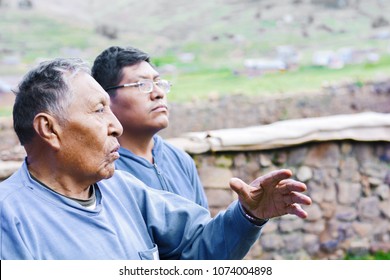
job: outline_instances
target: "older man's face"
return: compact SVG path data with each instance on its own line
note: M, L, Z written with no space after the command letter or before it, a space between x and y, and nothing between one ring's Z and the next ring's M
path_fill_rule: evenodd
M112 112L110 108L110 103L109 96L91 76L85 73L81 72L70 80L71 89L74 93L74 97L67 111L67 122L62 126L61 137L61 146L59 150L58 157L62 164L63 172L84 181L88 181L95 182L101 179L111 177L115 169L114 161L119 158L118 150L119 146L117 138L122 132L122 126Z

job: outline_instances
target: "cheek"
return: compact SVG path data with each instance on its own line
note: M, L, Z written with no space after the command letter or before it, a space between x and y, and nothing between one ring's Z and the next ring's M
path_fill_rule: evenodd
M95 145L95 142L97 135L93 135L87 131L78 130L80 131L73 137L74 147L79 146L79 148L81 148L85 149L85 147L89 147Z
M104 145L105 129L101 126L94 128L87 129L83 127L73 130L76 133L72 133L73 137L69 137L70 141L68 142L67 149L71 149L73 153L79 153L79 155L85 155L89 157L95 153L98 153L98 151L101 151ZM85 122L93 123L91 121L86 119Z
M101 153L97 152L100 151L101 147L95 142L95 139L90 139L89 137L79 136L73 139L72 143L67 147L69 155L70 155L74 158L79 158L79 161L84 162L89 162L93 160L93 157Z
M146 101L142 103L138 101L138 102L134 101L134 102L127 101L119 106L112 107L112 110L114 114L119 120L121 123L125 123L131 120L143 119L146 114L147 116L148 109Z

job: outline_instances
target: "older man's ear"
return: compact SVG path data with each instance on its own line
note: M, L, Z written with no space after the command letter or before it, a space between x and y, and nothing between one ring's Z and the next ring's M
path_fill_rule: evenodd
M40 113L35 116L33 123L33 126L36 133L38 137L56 150L60 149L60 137L59 133L61 130L60 125L59 125L57 120L52 116L46 113Z

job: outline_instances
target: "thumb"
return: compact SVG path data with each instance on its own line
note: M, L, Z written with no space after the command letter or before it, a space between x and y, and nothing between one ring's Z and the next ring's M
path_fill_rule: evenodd
M229 182L230 188L235 192L236 192L240 199L241 200L247 200L249 197L249 190L247 185L245 182L238 178L231 178Z

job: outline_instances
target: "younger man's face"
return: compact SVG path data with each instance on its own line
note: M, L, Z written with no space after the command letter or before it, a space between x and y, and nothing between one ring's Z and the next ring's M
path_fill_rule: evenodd
M128 133L134 137L140 134L145 135L145 133L152 135L167 127L169 123L169 111L168 111L166 94L162 89L155 85L154 85L152 93L141 93L138 87L127 87L117 89L115 97L111 99L111 106L112 110L123 126L124 130L124 136ZM159 74L147 61L143 61L138 64L131 66L127 66L122 69L123 78L118 85L138 82L141 80L149 80L156 81L160 80Z

